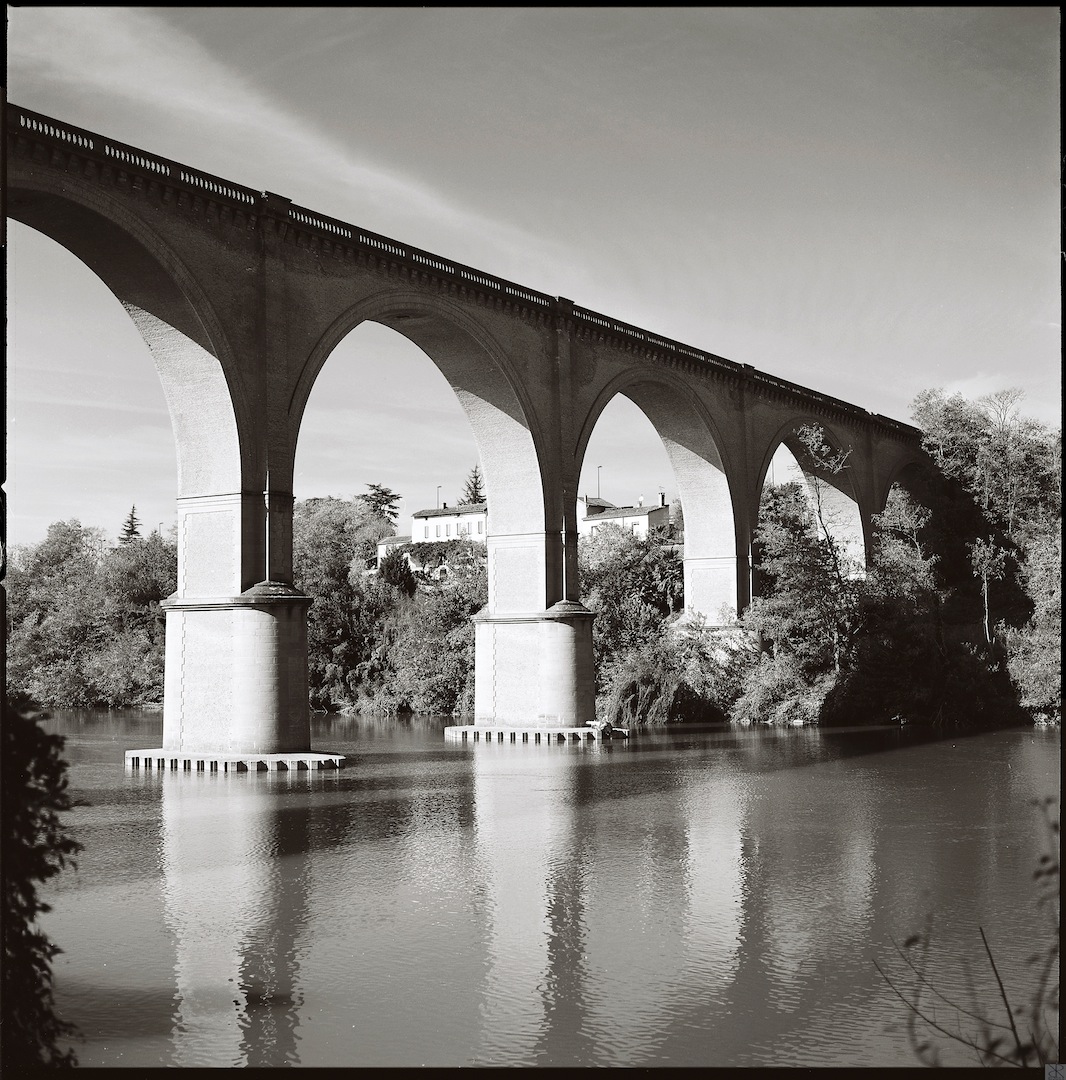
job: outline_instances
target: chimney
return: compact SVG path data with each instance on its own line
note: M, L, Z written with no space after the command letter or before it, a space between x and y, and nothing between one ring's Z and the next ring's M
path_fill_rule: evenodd
M666 506L665 496L665 492L660 491L660 507Z

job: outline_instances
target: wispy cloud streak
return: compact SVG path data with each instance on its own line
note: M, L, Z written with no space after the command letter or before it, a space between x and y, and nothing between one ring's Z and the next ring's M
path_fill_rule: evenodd
M254 152L271 157L271 172L303 179L309 192L325 181L347 207L373 207L375 217L422 219L456 234L469 236L506 257L548 263L561 257L542 237L472 211L430 186L358 158L308 119L281 106L258 86L222 64L198 42L149 10L117 7L65 8L9 8L9 90L11 98L33 109L36 103L19 99L20 88L47 83L68 94L75 110L84 102L87 116L99 116L101 101L136 107L142 119L146 106L158 112L158 131L167 133L167 142L249 148L248 173L255 173ZM263 183L262 175L226 176L252 186ZM329 207L311 206L328 214Z

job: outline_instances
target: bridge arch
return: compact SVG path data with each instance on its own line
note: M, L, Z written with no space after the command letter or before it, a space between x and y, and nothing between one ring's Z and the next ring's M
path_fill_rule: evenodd
M818 512L819 520L833 538L860 567L865 567L870 545L870 512L861 499L861 485L856 481L857 451L850 439L820 418L802 414L793 417L780 426L766 444L756 476L756 488L750 493L752 518L757 528L761 495L772 468L774 483L795 482L800 485L812 510ZM843 467L835 472L816 459L798 435L804 427L819 430L823 444L832 457L843 460Z
M151 349L170 406L179 454L179 595L168 603L164 744L168 747L272 753L309 747L303 597L291 586L291 489L296 442L308 393L336 342L362 321L380 322L414 342L446 376L472 422L490 494L490 610L475 617L477 722L567 727L592 718L590 614L574 601L572 575L561 572L575 548L576 474L593 426L608 401L621 392L642 410L663 439L688 511L686 603L714 619L720 599L742 608L750 595L749 548L763 478L778 446L787 444L808 414L844 448L855 432L854 471L827 489L842 499L865 549L869 518L919 446L915 429L753 369L292 204L285 196L259 192L8 104L7 213L56 240L95 271L124 305Z
M106 191L59 180L51 172L27 177L9 174L6 209L10 216L54 240L97 275L126 311L150 350L168 405L177 449L179 498L239 491L254 470L249 439L251 420L241 376L225 333L204 288L176 252L140 215L131 212L123 202Z
M716 424L692 390L669 374L634 365L614 377L600 391L579 426L575 451L575 475L580 475L581 467L594 427L610 401L621 393L643 411L662 441L684 509L685 531L685 611L704 615L711 624L732 619L748 602L746 547L741 549L736 507L743 504L744 490ZM742 549L746 557L737 560Z
M230 341L204 287L172 245L156 232L147 220L110 192L45 172L23 175L12 167L7 191L9 216L52 239L90 269L115 296L148 347L167 402L177 457L178 596L237 594L263 576L249 552L261 527L256 515L241 507L241 492L256 489L256 475L260 465L250 404Z
M542 469L545 438L509 355L486 327L459 304L444 298L430 298L414 290L382 290L353 304L333 320L310 351L299 374L288 408L293 452L311 390L334 348L355 328L366 321L382 324L416 345L446 378L466 414L478 448L488 505L489 611L542 611L560 599L561 563L559 524L552 521L560 504L559 494L550 488L550 474Z

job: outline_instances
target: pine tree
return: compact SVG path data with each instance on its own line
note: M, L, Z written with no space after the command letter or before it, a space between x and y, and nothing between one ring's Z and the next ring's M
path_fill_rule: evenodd
M366 485L370 491L355 497L391 525L395 526L398 516L398 505L400 498L399 494L380 484L371 483Z
M483 485L483 480L478 463L476 463L467 478L459 505L468 505L482 503L486 501Z
M126 520L124 521L119 539L121 544L128 544L141 536L139 529L140 522L135 513L136 507L133 505Z

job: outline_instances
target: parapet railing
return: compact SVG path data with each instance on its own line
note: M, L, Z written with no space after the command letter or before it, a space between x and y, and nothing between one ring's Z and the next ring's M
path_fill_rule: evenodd
M144 171L154 176L192 189L196 192L226 199L245 207L254 206L261 197L254 190L167 159L151 155L140 149L34 112L9 103L6 112L8 134L22 132L53 140L71 149L89 151L104 162L127 166Z
M720 372L885 427L906 438L918 438L918 429L826 394L647 331L614 318L503 279L300 206L286 202L288 221L300 228L316 230L327 237L422 268L461 284L468 284L541 309L571 315L578 322L687 359ZM102 162L131 167L202 196L228 201L243 209L260 209L267 194L158 156L8 102L5 117L8 134L26 133L79 153L98 157Z
M292 205L288 211L289 219L303 226L315 228L357 246L375 251L432 271L437 275L451 276L460 282L467 282L546 309L553 308L556 298L491 275L459 263L327 216L303 207Z

